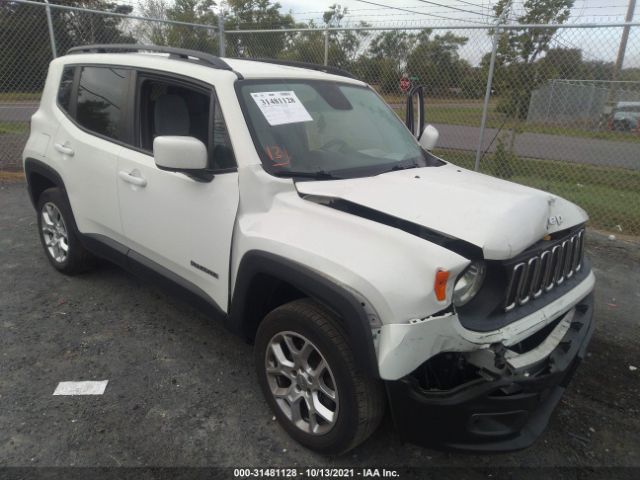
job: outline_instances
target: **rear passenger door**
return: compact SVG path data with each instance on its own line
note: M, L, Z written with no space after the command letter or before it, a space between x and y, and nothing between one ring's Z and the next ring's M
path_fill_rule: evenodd
M67 66L63 72L59 91L57 108L54 109L59 125L50 153L52 162L63 178L77 225L82 234L95 234L118 241L122 240L122 229L119 215L116 178L117 160L123 143L130 142L128 124L128 104L127 99L130 86L131 69L107 66L88 66Z
M237 169L223 116L212 88L175 77L151 73L138 72L136 82L134 130L134 148L123 148L119 157L117 171L117 183L123 229L131 257L175 280L195 293L213 300L223 310L227 310L231 240L239 198ZM184 174L161 170L156 167L152 151L154 138L163 135L195 136L207 146L209 158L209 168L215 176L209 181Z

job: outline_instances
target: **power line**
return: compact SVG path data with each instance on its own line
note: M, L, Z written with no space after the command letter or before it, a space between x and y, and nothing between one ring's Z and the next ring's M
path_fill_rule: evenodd
M479 5L463 0L456 0L457 2L465 4L482 9L483 10L488 10L491 8L490 6L486 7L483 5Z
M358 14L352 14L349 11L344 18L358 19L363 18L380 18L382 19L389 18L389 16L398 17L402 17L415 16L415 13L395 13L386 15L376 14L364 14L366 15ZM448 13L447 11L437 10L439 11L428 12L428 15L439 14L444 13ZM321 17L312 17L315 18L323 18Z
M412 10L405 9L400 7L397 7L386 5L376 3L365 0L354 0L358 2L391 9L402 11L419 15L424 15L443 19L455 21L461 21L483 25L485 23L471 20L459 19L432 14L424 12L419 12Z
M433 8L428 5L411 5L409 6L384 6L381 8L354 8L346 7L348 13L366 11L375 11L386 10L390 8L398 8L402 9L409 8L413 9L428 8ZM295 11L290 12L295 15L316 14L323 14L328 10L316 11L303 11L301 12ZM470 2L462 2L462 0L454 0L460 2L465 3L471 6L474 6L483 10L489 9L489 8L474 4ZM449 4L444 6L447 8L450 8Z
M460 8L454 6L446 5L434 2L427 0L416 0L426 4L427 4L446 8L457 11L479 15L486 16L491 18L495 18L495 16L484 13L469 10Z

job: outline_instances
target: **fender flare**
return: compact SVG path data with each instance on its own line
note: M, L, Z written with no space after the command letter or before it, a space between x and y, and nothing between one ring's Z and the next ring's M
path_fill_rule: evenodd
M240 263L229 311L226 321L226 328L246 338L252 338L258 325L246 314L252 280L259 274L267 274L292 285L309 297L314 299L334 311L339 317L354 355L357 366L367 375L379 378L378 366L371 328L367 314L362 303L350 292L319 273L297 262L271 253L257 250L252 250L245 253Z
M62 189L64 194L67 195L66 188L64 183L59 173L44 162L31 158L26 158L24 162L24 168L30 200L35 209L37 203L37 199L35 196L33 189L33 185L30 179L32 174L36 173L48 179L58 187Z

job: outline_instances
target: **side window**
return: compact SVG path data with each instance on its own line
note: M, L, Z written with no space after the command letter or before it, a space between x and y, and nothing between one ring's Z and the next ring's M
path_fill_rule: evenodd
M76 120L82 126L92 131L120 141L123 137L122 126L124 116L130 71L126 69L121 69L110 67L83 67L81 72L78 90Z
M65 67L62 75L59 87L57 99L59 105L62 109L68 113L70 113L70 108L72 91L75 72L75 67Z
M213 122L210 123L211 93L206 90L173 82L168 79L141 76L139 83L139 117L137 121L139 144L142 149L152 152L154 137L175 135L194 137L202 141L207 147L209 155L209 169L235 168L235 161L224 120L218 108L214 109Z

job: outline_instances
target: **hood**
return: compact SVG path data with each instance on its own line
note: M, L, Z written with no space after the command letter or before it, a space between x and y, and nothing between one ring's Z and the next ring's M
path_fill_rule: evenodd
M546 235L585 222L588 218L583 209L555 195L467 170L448 164L440 167L429 167L392 172L370 177L330 181L311 181L297 182L296 187L300 194L341 199L470 243L481 249L485 259L502 260L515 256Z

